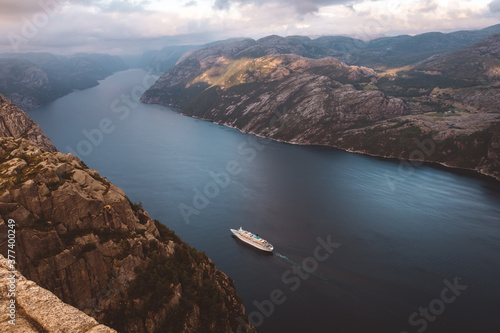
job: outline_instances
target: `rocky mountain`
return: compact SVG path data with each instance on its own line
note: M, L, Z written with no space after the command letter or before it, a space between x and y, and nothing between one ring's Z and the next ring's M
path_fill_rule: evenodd
M4 96L0 95L0 137L4 137L23 138L28 139L38 144L46 150L54 152L57 150L52 143L43 132L39 125L34 122L26 113L15 106L11 101L7 100Z
M199 252L185 243L163 224L150 218L140 205L130 202L124 192L92 170L76 157L48 150L23 137L19 138L0 137L0 254L7 255L7 220L14 219L16 227L16 268L27 278L50 291L64 302L73 306L96 319L100 323L122 332L235 332L241 323L246 322L244 309L231 279L221 272L203 252ZM44 323L54 328L57 323Z
M304 36L296 36L282 37L274 35L257 40L240 38L211 43L196 49L192 46L177 46L167 47L159 51L152 51L144 53L142 63L149 68L155 68L155 73L160 74L179 62L191 57L193 52L197 58L206 58L211 53L236 59L243 58L258 58L268 55L293 54L314 59L333 57L351 65L375 67L387 67L394 68L416 63L434 55L446 53L458 50L500 32L500 24L480 30L461 31L445 34L436 32L411 36L407 35L379 38L368 41L342 36L325 36L314 39Z
M233 59L215 55L207 57L197 63L190 57L181 64L162 76L150 90L146 92L141 100L146 102L178 105L187 114L232 126L249 133L254 133L279 140L294 142L315 142L319 140L327 140L333 132L349 128L359 123L384 119L407 113L405 106L401 100L389 97L378 91L356 89L355 85L368 84L376 75L373 70L361 67L348 66L333 58L311 59L293 55L280 55L266 56L254 59L250 58ZM278 113L280 123L287 123L283 127L271 124L273 119Z
M0 305L2 309L7 309L10 305L10 300L15 299L15 317L10 317L10 313L3 311L0 315L0 332L7 332L40 333L71 332L94 333L116 333L116 331L99 323L93 318L87 315L81 311L63 302L57 297L49 291L37 285L35 282L28 280L18 272L15 272L16 286L16 293L15 298L6 297L9 293L9 284L5 283L0 284L0 293L3 297L0 300ZM7 259L0 255L0 280L9 282L13 275L12 270ZM13 323L8 323L14 319Z
M285 45L280 37L272 36L258 41L242 40L204 47L184 56L177 65L165 73L142 97L141 102L179 106L182 113L240 129L245 132L281 141L300 144L319 144L368 154L405 159L418 159L462 168L473 169L500 179L499 104L499 85L494 74L498 58L496 51L499 35L495 35L486 40L454 53L433 58L429 61L398 69L380 70L348 65L331 57L316 59L303 56L312 49L301 48L287 40ZM429 67L438 60L452 68L452 61L454 57L484 69L489 81L473 80L463 76L463 69L456 69L454 75L448 70ZM433 146L432 154L424 154L418 143L430 140ZM295 37L295 41L306 39Z
M27 110L41 106L75 90L80 90L96 86L98 82L113 73L127 68L121 58L104 54L87 54L81 53L69 56L60 56L47 53L33 53L19 54L0 54L0 92L22 109Z
M317 44L334 50L340 52L339 59L349 64L366 66L371 67L387 67L391 68L409 65L422 61L434 55L443 54L455 51L480 41L492 35L500 33L500 24L480 30L460 31L445 34L438 32L433 32L416 35L415 36L405 35L379 38L368 41L363 41L345 37L321 37L313 41Z
M419 64L416 68L418 70L435 71L437 75L441 75L471 82L475 84L484 84L488 81L496 81L500 80L500 34L496 34L485 39L475 44L453 53L443 55L435 56Z
M387 75L378 81L378 86L387 93L395 96L411 98L423 101L434 106L438 110L451 107L456 109L474 113L483 112L498 112L500 108L499 90L500 86L500 34L496 34L482 41L458 51L451 53L432 57L411 67L402 69L397 75Z
M266 55L293 54L315 59L327 57L333 57L340 60L349 65L373 67L384 67L395 68L413 64L435 55L453 52L480 41L492 35L500 33L500 24L480 30L460 31L445 34L437 32L420 34L415 36L405 35L390 37L384 37L366 41L354 38L342 36L326 36L313 39L303 36L291 36L287 37L269 36L258 40L246 39L229 40L206 45L196 52L212 52L216 50L222 55L228 52L235 58L258 58Z

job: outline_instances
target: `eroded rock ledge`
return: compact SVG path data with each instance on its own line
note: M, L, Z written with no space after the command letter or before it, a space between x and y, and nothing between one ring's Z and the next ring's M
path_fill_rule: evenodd
M100 324L93 318L87 315L81 311L63 302L51 292L39 286L34 282L27 279L18 272L16 274L16 293L15 298L7 298L8 286L5 282L11 275L7 259L0 255L0 295L0 307L2 310L0 314L0 332L17 332L30 333L39 332L50 333L63 332L96 333L116 333L116 331L110 328ZM16 303L15 318L15 326L8 322L12 319L8 315L7 307L10 303L10 299L15 299Z

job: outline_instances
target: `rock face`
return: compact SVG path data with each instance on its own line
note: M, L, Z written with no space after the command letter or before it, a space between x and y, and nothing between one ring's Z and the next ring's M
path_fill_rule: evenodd
M378 72L367 67L350 66L331 57L317 59L307 58L300 55L323 54L325 49L315 49L300 47L311 41L305 37L284 38L272 36L257 41L243 40L204 47L184 56L177 65L165 73L141 98L142 102L177 106L186 114L240 129L244 132L291 143L324 145L374 155L407 159L412 159L422 140L431 140L435 148L434 153L418 158L455 167L471 169L500 179L500 166L498 145L500 82L495 74L500 65L499 48L500 35L495 35L483 41L449 55L440 56L412 67ZM474 80L463 75L474 66L482 68L488 80ZM459 63L463 66L457 69L453 65ZM280 52L290 52L298 54L280 54ZM346 44L345 37L339 41Z
M110 328L100 324L93 318L87 315L81 311L63 302L49 291L37 285L35 282L28 280L18 272L12 274L13 269L11 268L7 259L0 255L0 277L1 281L9 281L15 275L15 297L7 297L9 291L9 287L7 283L0 284L0 307L4 310L0 315L0 332L39 333L74 332L89 333L116 333L116 331ZM10 317L6 310L11 303L11 300L15 300L15 317ZM15 321L8 323L14 319Z
M45 151L27 139L1 138L0 146L0 235L6 235L5 229L8 218L16 221L16 248L18 269L28 278L51 291L62 300L120 332L235 332L239 324L237 317L244 318L244 309L236 293L233 281L217 269L207 256L186 245L169 229L157 221L153 221L139 205L131 203L123 192L74 156ZM6 239L0 239L0 252L6 253Z
M101 80L115 72L127 68L122 59L116 56L101 54L87 54L81 53L69 56L59 56L47 53L35 53L19 54L0 54L0 92L23 110L29 110L48 103L75 90L81 90L98 85L98 80Z
M365 67L348 66L334 58L312 59L294 55L272 55L253 59L249 58L233 59L229 55L211 54L206 59L203 51L201 55L195 52L159 79L152 88L145 93L141 101L151 103L171 104L180 106L184 113L237 128L249 133L254 133L279 140L302 143L319 143L328 139L332 132L349 128L361 122L375 121L405 114L407 109L401 100L387 96L379 91L359 90L354 87L362 83L367 83L377 76L374 71Z
M39 125L34 122L26 113L18 108L10 101L0 94L0 137L25 138L37 143L46 150L54 152L58 150L55 147L43 132Z

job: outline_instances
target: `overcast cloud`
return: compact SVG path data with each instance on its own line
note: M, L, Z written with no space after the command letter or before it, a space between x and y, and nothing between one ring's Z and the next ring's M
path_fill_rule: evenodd
M0 0L0 52L12 52L47 51L57 53L71 53L81 51L119 53L139 53L146 49L159 49L167 45L178 44L200 44L226 38L243 37L260 38L271 34L316 36L325 35L348 35L366 39L384 35L413 34L431 31L441 31L446 32L464 29L477 29L500 23L500 0L440 0L413 0L403 1L381 0L185 0L162 1L158 0Z
M283 6L288 6L296 9L297 13L302 14L306 14L316 12L322 7L327 6L342 4L347 4L352 3L357 1L349 0L275 0L274 2ZM271 1L263 0L215 0L214 8L221 10L225 10L229 9L232 5L253 4L260 5L267 4Z
M496 13L500 12L500 0L493 0L489 5L489 9L490 7L491 12Z

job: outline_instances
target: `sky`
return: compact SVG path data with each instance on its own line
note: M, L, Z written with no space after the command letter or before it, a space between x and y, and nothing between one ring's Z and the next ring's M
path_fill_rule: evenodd
M96 52L116 54L139 54L146 50L160 49L170 45L198 45L218 40L242 37L259 38L274 34L282 36L299 35L314 37L328 35L345 35L363 39L404 34L415 34L432 31L449 32L458 30L479 29L500 23L500 0L413 0L403 1L379 0L162 0L0 0L0 52L23 52L46 51L59 54L69 54L77 52Z

